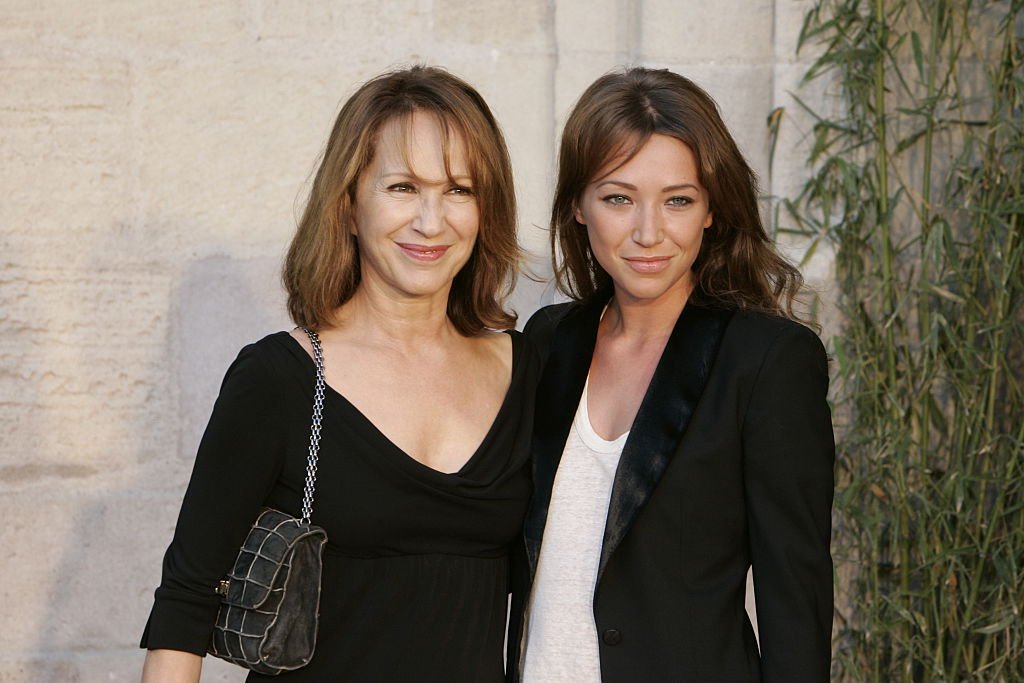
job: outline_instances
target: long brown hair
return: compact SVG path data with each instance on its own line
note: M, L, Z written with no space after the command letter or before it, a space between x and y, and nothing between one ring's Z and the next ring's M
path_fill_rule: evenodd
M714 222L704 233L701 247L693 266L696 286L691 297L703 304L769 312L794 318L793 301L803 282L800 272L776 252L761 220L757 202L757 179L727 129L712 98L695 83L671 71L636 67L603 75L583 93L567 120L561 141L558 177L551 218L551 245L558 288L575 300L584 300L600 292L610 292L614 283L593 256L587 232L575 219L574 210L585 189L603 167L621 157L626 164L655 132L675 138L689 146L696 158L700 182L707 191Z
M372 161L379 132L383 124L395 118L410 118L415 111L435 115L448 141L454 133L462 136L480 217L478 236L469 260L454 279L448 302L448 315L459 332L470 337L487 328L501 329L514 327L516 317L502 306L513 285L520 254L516 239L516 209L511 164L502 133L485 101L468 83L438 67L416 66L375 77L360 87L343 106L333 126L303 214L285 260L282 277L288 296L289 313L297 325L315 328L329 326L338 307L350 299L360 284L358 247L352 231L358 177ZM450 143L444 148L446 168Z

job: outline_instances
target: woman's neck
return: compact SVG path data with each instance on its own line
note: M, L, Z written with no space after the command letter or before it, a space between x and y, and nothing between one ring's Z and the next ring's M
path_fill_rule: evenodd
M637 299L616 290L604 318L607 333L623 338L637 341L666 339L671 333L693 290L692 284L687 283L686 286L666 292L656 299Z
M389 347L401 351L421 350L446 343L454 336L460 336L447 314L447 291L444 296L420 297L404 297L364 284L357 289L352 298L340 307L335 315L334 327L359 335L362 343Z

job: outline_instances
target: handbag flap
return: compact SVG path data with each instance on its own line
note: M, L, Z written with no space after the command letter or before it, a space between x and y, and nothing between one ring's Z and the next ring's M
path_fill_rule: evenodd
M276 585L279 574L283 571L286 577L296 547L307 544L313 547L318 556L327 538L323 529L301 521L278 510L266 508L260 514L247 535L233 567L228 576L227 592L222 599L223 603L248 609L258 608L266 601L273 591L283 591L283 585Z

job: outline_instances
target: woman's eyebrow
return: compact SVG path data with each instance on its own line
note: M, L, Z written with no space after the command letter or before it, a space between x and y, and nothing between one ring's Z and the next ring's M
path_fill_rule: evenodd
M670 192L685 189L689 189L695 191L699 191L699 188L695 185L691 183L682 183L680 184L672 185L662 188L661 192ZM637 191L637 186L618 180L605 180L598 183L596 187L600 187L607 184L618 186L630 190Z
M614 180L603 180L596 185L598 188L604 185L613 185L621 187L625 189L636 191L637 187L631 184L622 181Z
M404 179L411 179L430 184L443 184L450 181L465 185L471 184L472 180L471 176L467 175L454 175L440 179L435 180L424 178L410 171L386 171L380 174L380 179L389 179L393 178Z

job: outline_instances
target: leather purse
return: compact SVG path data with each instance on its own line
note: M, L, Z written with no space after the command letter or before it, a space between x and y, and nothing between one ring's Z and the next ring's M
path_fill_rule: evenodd
M311 341L316 372L312 423L301 515L300 519L275 509L264 507L251 528L227 577L216 588L221 600L208 653L261 674L274 675L306 666L312 658L317 636L322 566L322 550L327 541L326 531L310 523L317 468L325 383L323 355L318 335L310 329L302 328Z

